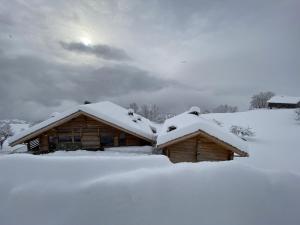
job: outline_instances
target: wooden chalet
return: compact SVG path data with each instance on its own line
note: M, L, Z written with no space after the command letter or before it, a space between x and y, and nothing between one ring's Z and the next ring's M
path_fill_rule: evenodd
M268 102L268 108L272 109L275 108L300 108L300 97L282 96L273 96Z
M188 162L211 161L219 161L232 160L235 156L244 157L249 156L246 150L247 148L243 140L233 134L225 131L214 122L200 116L200 108L192 107L190 111L184 113L166 120L160 133L157 140L157 147L162 149L164 155L168 156L172 162Z
M10 144L12 146L23 143L27 144L28 151L38 154L42 153L46 153L58 150L75 150L79 149L92 150L102 150L107 147L130 146L134 146L153 145L155 138L155 128L151 126L151 122L147 119L135 114L132 110L128 110L110 102L100 102L100 103L81 105L63 113L57 113L48 119L13 137Z

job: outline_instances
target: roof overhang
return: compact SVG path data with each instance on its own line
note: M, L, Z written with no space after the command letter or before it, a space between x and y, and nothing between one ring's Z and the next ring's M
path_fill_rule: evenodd
M213 136L202 130L199 130L197 131L169 141L164 143L156 146L159 148L162 148L178 143L187 139L195 137L199 135L201 135L216 143L233 152L237 154L241 157L249 157L249 153L235 147L228 143L221 140L214 136Z
M79 110L63 118L48 125L22 137L8 144L12 147L18 144L21 144L38 136L45 132L50 130L71 120L81 115L84 115L91 118L108 125L137 137L138 137L149 142L154 143L154 138L152 139L136 133L117 125L92 115L81 110Z

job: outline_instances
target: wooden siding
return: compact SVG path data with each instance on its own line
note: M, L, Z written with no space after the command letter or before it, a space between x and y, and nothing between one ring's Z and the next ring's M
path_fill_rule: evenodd
M232 160L233 158L233 152L220 145L219 145L212 141L204 137L200 136L199 136L197 142L198 140L197 147L197 161L219 161Z
M169 146L165 148L165 153L170 159L170 161L175 163L178 162L196 162L197 160L197 150L196 152L197 144L197 138L191 138L186 140Z
M77 117L38 136L40 143L40 151L43 152L49 151L49 137L57 137L57 138L65 136L71 136L74 143L74 136L79 136L81 140L81 145L82 149L101 149L101 134L108 134L112 136L113 140L112 146L119 146L119 137L121 133L125 133L126 141L126 145L130 146L151 145L151 143L143 140L133 135L126 133L106 124L102 123L98 121L83 115Z
M268 106L270 109L275 108L288 108L286 109L293 108L299 108L300 106L300 102L296 104L280 103L268 103Z
M41 137L40 135L39 144L39 149L44 152L44 151L48 151L49 149L48 144L49 146L48 136L46 135L42 135Z
M164 154L168 156L171 162L190 162L211 161L216 161L233 160L233 152L218 144L200 134L195 137L190 138L166 147L163 150Z

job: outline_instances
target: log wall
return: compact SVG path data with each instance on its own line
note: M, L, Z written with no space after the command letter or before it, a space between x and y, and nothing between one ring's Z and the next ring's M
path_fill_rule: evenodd
M125 146L132 146L151 145L151 143L133 135L124 132L111 126L93 119L86 116L81 115L51 130L44 133L38 137L40 141L40 146L39 151L43 152L50 151L52 147L49 147L49 138L53 139L53 137L58 144L60 137L72 137L72 143L76 142L76 137L80 137L80 142L78 146L80 145L82 149L101 149L101 136L106 135L112 136L113 139L111 147L116 146L114 147L120 146L119 142L119 138L121 133L125 133Z
M191 138L185 140L171 145L163 149L164 154L168 156L172 162L176 163L177 162L189 162L212 161L216 161L233 160L233 152L218 144L207 138L202 136L203 135L198 135L198 136Z
M181 142L168 146L164 151L166 155L170 158L170 161L175 163L178 162L196 162L197 160L197 150L196 152L197 144L197 138L191 138Z

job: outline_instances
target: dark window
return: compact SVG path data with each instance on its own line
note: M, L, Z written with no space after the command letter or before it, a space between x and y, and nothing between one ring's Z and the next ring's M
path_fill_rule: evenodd
M151 129L154 134L158 133L157 132L156 128L151 126L150 127Z
M72 137L70 136L59 136L59 143L63 143L70 142L72 143Z
M49 136L49 150L55 150L57 147L58 141L58 137L56 136Z
M74 136L74 143L80 143L81 141L81 137L79 136Z
M110 133L101 133L100 137L101 145L101 146L105 147L109 147L113 146L114 142L113 135Z
M197 111L193 111L189 112L189 114L192 114L198 116L201 114Z
M119 136L119 146L126 146L126 134L122 132L121 132Z
M176 126L169 126L167 130L167 132L168 132L172 131L176 129Z
M56 136L49 136L49 143L58 143L58 137Z

